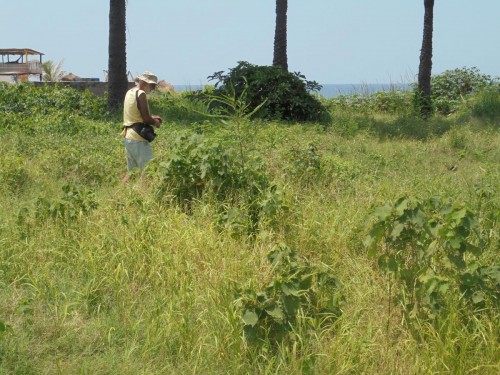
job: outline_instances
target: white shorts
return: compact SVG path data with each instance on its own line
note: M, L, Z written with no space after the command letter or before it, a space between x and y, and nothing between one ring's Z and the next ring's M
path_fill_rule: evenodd
M128 139L124 139L124 143L126 151L127 166L128 172L136 168L143 170L145 166L145 164L153 158L153 153L152 148L149 142L137 141Z

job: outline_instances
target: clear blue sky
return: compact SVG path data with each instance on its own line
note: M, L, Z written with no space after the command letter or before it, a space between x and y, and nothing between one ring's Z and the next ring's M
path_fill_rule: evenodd
M406 83L414 81L418 70L424 14L423 0L289 0L288 19L288 52L289 70L302 72L309 79L323 83ZM275 0L128 0L127 15L127 67L134 76L148 69L169 83L195 85L207 83L206 77L214 72L234 67L240 59L259 65L272 64L275 17ZM0 6L2 14L0 48L31 48L45 53L44 60L63 61L63 70L85 77L103 78L103 70L107 70L109 0L31 0L13 1L1 0ZM449 69L476 66L483 73L500 77L500 0L435 0L433 75Z

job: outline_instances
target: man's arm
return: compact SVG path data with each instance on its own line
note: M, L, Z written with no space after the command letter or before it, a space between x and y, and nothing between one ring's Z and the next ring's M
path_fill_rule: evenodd
M160 116L153 116L150 114L148 105L146 95L145 93L141 93L138 97L139 110L144 123L149 124L151 124L157 127L161 126L162 120Z

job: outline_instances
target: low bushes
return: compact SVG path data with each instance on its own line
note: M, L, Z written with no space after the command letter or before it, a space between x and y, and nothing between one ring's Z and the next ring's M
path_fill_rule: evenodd
M304 76L299 73L290 73L280 68L269 66L259 66L244 62L240 62L237 66L233 68L226 74L222 71L216 73L208 78L217 81L214 95L234 95L238 97L245 91L247 101L251 109L263 105L254 117L274 120L301 121L328 121L328 113L319 100L307 91L319 90L320 86L315 82L306 80Z

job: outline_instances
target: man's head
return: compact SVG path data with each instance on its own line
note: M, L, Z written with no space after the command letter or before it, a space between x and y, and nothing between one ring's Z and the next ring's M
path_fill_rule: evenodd
M135 81L138 82L140 87L144 90L148 92L149 92L156 88L158 81L158 80L157 76L147 70L140 75L135 78Z

